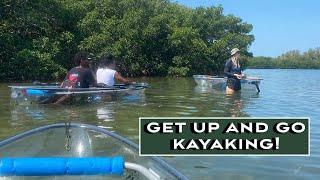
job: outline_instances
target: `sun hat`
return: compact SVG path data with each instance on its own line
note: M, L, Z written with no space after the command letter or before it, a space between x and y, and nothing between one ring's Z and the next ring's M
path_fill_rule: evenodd
M232 56L241 51L237 48L233 48L231 51L230 55L231 53L231 57Z

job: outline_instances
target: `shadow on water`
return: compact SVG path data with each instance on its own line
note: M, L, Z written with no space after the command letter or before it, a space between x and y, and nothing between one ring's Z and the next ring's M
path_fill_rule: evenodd
M208 102L212 103L210 107L211 109L210 111L217 114L213 114L213 116L219 117L240 117L249 116L244 110L247 104L250 104L251 99L254 98L259 98L259 93L258 93L254 91L240 91L233 94L226 94L224 90L225 89L217 89L205 86L197 86L194 88L195 96L198 96L199 100L205 102L203 103Z

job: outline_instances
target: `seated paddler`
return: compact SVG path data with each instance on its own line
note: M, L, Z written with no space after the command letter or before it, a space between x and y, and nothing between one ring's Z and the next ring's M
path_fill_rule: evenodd
M61 87L68 88L88 88L91 86L96 86L96 81L93 73L90 68L90 62L91 58L89 57L89 53L84 52L80 52L75 55L74 60L76 67L72 68L67 74L61 86Z
M116 66L116 64L114 56L110 54L106 55L103 55L101 58L97 72L96 71L97 85L100 87L110 87L114 86L116 81L118 81L125 84L130 84L130 81L127 79L121 76L121 74L115 70Z

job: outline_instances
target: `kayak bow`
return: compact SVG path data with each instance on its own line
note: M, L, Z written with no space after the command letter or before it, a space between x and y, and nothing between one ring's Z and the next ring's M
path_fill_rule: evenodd
M186 177L162 159L158 157L140 157L138 154L138 145L121 136L107 130L94 126L85 124L71 123L69 127L62 123L40 127L17 135L0 142L0 176L16 176L20 176L24 179L28 176L37 176L46 177L50 179L68 179L68 176L79 176L76 178L84 177L84 179L105 179L105 175L116 175L132 179L179 179L186 180ZM70 128L70 136L66 135L67 127ZM69 151L66 147L67 142L70 147ZM65 137L70 137L68 142ZM110 158L104 156L111 156Z

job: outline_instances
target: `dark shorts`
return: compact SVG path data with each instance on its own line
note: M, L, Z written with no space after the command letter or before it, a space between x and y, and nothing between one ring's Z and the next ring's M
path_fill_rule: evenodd
M239 79L232 78L228 78L227 80L227 84L228 88L229 88L235 91L241 90L241 83Z

